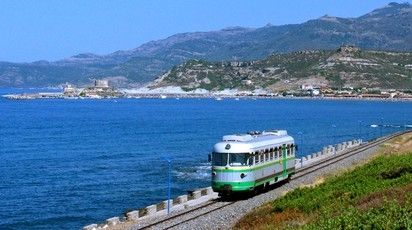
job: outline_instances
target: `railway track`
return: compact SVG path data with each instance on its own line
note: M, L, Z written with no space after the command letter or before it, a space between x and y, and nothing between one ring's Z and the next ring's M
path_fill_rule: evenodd
M169 229L174 228L182 224L193 220L210 213L226 207L239 201L225 201L220 199L216 199L205 204L189 210L184 212L173 214L166 218L150 224L142 226L135 229ZM318 170L332 165L337 162L362 152L368 149L379 145L387 141L406 133L412 132L412 131L405 131L399 132L375 140L350 150L346 152L330 156L330 157L320 160L310 165L305 166L296 170L295 174L291 178L290 180L295 180L299 178L303 177L314 172Z
M374 147L394 138L395 138L406 133L412 132L412 131L401 131L403 132L399 132L380 138L379 138L364 145L361 145L358 147L353 148L346 152L339 154L332 155L329 157L318 161L313 164L304 167L297 170L295 174L292 178L292 180L295 179L299 178L318 170L322 168L324 168L349 157L355 155L368 149Z

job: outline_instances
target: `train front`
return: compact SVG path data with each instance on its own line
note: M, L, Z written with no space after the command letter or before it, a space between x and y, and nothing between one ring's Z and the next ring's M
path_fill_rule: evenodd
M235 192L247 192L253 189L254 185L254 177L249 166L250 149L248 144L239 142L234 142L224 141L216 144L215 143L213 152L211 156L212 168L212 185L213 191L217 192L221 195L228 195Z

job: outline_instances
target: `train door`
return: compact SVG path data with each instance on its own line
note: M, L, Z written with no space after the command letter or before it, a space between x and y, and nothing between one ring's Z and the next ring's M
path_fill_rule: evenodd
M283 144L282 147L282 159L283 171L282 175L284 179L285 178L287 177L287 157L286 144Z

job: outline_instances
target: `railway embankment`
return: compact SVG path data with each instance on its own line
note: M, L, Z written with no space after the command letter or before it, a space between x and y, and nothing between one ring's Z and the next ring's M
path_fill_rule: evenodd
M275 200L268 202L253 210L237 222L233 229L368 229L412 229L412 134L406 134L382 145L377 152L377 156L366 163L333 176L319 177L314 184L298 188Z
M350 169L357 165L367 161L377 154L380 154L382 145L388 145L388 141L397 140L398 136L408 132L400 132L384 137L378 139L357 147L353 149L323 160L314 164L303 167L297 170L296 176L292 177L290 182L269 190L266 192L245 200L240 200L227 204L221 204L219 208L213 207L206 207L202 213L193 213L189 216L181 217L173 220L173 223L162 223L152 228L153 229L233 229L237 222L247 214L259 207L278 198L282 197L289 192L297 188L313 185L322 182L323 178ZM129 229L140 229L134 226ZM398 143L398 145L403 146L403 144ZM398 151L393 148L393 151Z
M153 223L161 220L173 218L176 216L182 215L182 213L188 213L198 209L200 205L204 205L211 201L218 199L218 194L212 191L211 187L203 188L197 189L188 194L179 196L169 201L167 200L161 202L157 204L150 205L146 207L125 213L124 216L108 218L104 223L87 225L82 229L87 230L92 230L112 228L118 228L122 229L126 226L133 225L142 227L149 226ZM296 163L295 167L298 169L315 163L341 154L359 146L363 143L361 139L354 139L356 140L347 141L333 145L326 146L320 151L296 159ZM167 215L169 210L171 214Z
M107 219L104 223L85 226L84 229L213 229L217 228L221 229L242 228L242 224L235 225L244 218L248 218L247 214L259 210L259 207L264 207L275 200L284 197L292 191L304 187L311 187L317 184L322 184L326 177L349 169L353 169L355 165L363 163L373 156L381 154L385 154L385 151L396 152L403 152L402 148L407 145L412 151L412 135L407 131L394 134L363 144L361 140L355 140L338 144L334 146L327 146L319 152L311 154L296 160L296 173L289 182L281 185L277 185L251 198L228 201L216 200L217 194L212 192L209 188L195 190L192 194L180 196L170 201L172 212L167 216L167 201L141 209L126 213L124 217L115 217ZM262 228L267 225L262 222ZM352 182L347 184L352 187ZM253 227L259 228L260 224ZM306 202L304 199L298 202ZM343 192L343 199L346 195ZM295 221L297 223L307 223Z

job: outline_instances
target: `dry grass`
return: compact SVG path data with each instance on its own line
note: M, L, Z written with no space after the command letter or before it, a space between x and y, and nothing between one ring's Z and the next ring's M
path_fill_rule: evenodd
M412 194L412 184L408 184L408 185L401 187L394 188L390 190L386 190L378 192L373 193L365 197L364 197L357 202L356 207L360 210L366 210L366 209L379 207L387 201L395 201L402 205L404 204L407 198L407 196Z
M317 177L313 183L307 184L303 184L299 186L299 188L314 187L321 184L325 182L325 177L323 176L319 176L321 177ZM284 196L286 194L285 192ZM288 190L287 192L289 192Z
M234 227L234 229L246 230L253 229L283 229L293 227L298 227L303 225L309 222L310 216L299 211L295 209L289 209L282 212L275 212L271 203L268 203L263 206L257 209L244 217L241 222L238 222Z
M380 151L378 153L379 155L398 154L405 154L411 152L412 152L412 133L408 133L396 138L393 140L389 142L382 144L381 147Z

